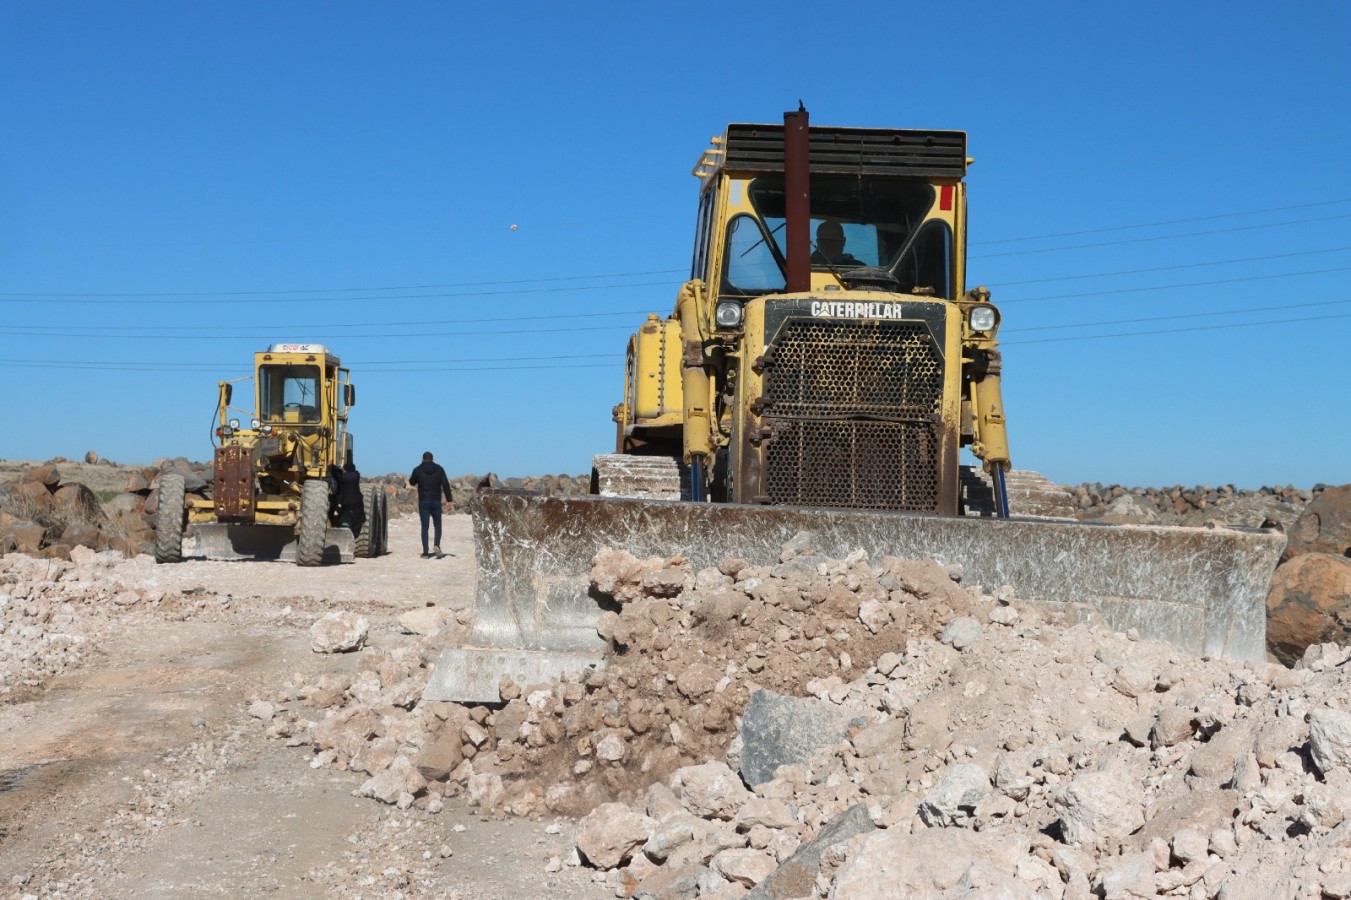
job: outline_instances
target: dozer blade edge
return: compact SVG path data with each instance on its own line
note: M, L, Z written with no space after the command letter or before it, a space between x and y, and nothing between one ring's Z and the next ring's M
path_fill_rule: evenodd
M213 560L277 560L294 562L296 557L296 538L293 530L288 527L248 524L196 523L189 526L183 545L184 558L203 558ZM355 563L355 541L350 529L344 528L326 528L322 563Z
M443 650L424 694L429 701L498 702L498 681L509 674L541 681L604 662L606 644L595 632L603 608L590 591L589 572L598 549L608 546L625 549L638 557L683 555L695 570L735 556L757 565L777 563L783 546L804 531L819 554L839 559L860 548L875 562L887 555L961 565L964 584L981 583L988 591L1009 584L1019 600L1045 605L1087 604L1116 632L1135 628L1142 638L1168 641L1188 653L1251 661L1265 660L1266 600L1271 575L1287 540L1281 533L1257 529L1108 525L1041 519L974 519L896 513L601 498L554 498L483 493L474 514L478 578L473 624L464 648Z

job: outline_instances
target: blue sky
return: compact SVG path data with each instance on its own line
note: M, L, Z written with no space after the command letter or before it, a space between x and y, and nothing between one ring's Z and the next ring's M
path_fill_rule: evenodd
M1307 485L1348 482L1345 348L1351 340L1351 117L1343 94L1351 80L1351 5L1339 0L1298 3L729 3L716 8L666 4L202 2L43 3L0 0L0 377L5 386L0 458L37 459L95 451L115 461L148 463L164 455L208 460L216 381L249 374L253 352L275 341L323 341L351 367L360 398L351 418L359 467L368 474L410 469L429 448L451 473L586 473L593 453L611 450L626 338L649 311L668 314L689 260L697 192L693 162L727 122L776 122L801 99L817 124L958 129L969 133L970 283L988 284L1003 312L1005 399L1014 464L1067 483Z

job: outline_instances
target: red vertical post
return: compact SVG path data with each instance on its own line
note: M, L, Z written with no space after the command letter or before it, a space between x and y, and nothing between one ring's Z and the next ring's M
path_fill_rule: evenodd
M792 292L805 292L810 290L810 245L809 131L808 112L800 105L796 112L784 112L785 207L787 256L787 291Z

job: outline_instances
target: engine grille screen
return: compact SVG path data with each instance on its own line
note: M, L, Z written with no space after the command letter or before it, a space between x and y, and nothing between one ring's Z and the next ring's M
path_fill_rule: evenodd
M944 359L924 323L904 321L796 319L786 322L777 335L765 376L765 421L772 426L772 437L766 446L766 489L771 503L819 507L927 511L937 506L940 438L934 421L941 408Z

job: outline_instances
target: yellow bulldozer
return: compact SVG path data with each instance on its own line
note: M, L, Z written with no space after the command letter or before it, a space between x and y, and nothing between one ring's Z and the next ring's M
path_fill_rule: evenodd
M427 698L491 702L504 675L523 685L604 663L605 642L595 632L601 609L586 580L597 549L616 545L640 556L682 556L698 568L735 555L754 563L773 563L789 542L841 557L851 552L939 559L991 589L1007 584L1026 602L1092 607L1109 627L1173 641L1187 651L1258 660L1265 654L1265 594L1284 539L1258 529L1101 526L1075 521L1068 494L1032 472L1012 472L1001 386L1000 313L986 290L966 283L967 141L962 131L811 126L802 108L775 124L731 124L693 167L700 189L690 278L679 289L671 316L650 315L628 342L622 402L613 409L617 446L594 460L591 498L481 496L474 516L480 579L468 646L442 652L426 694ZM966 447L981 466L960 464Z
M183 475L170 472L161 474L155 520L155 559L162 563L181 561L185 556L215 559L269 558L291 560L304 567L378 556L387 551L388 496L377 484L364 490L362 515L340 526L331 477L333 469L353 460L353 437L347 428L349 412L356 399L349 372L324 345L313 343L277 343L254 355L254 409L249 411L232 408L234 382L221 381L218 388L216 439L209 496L188 495ZM247 429L233 413L250 414Z

